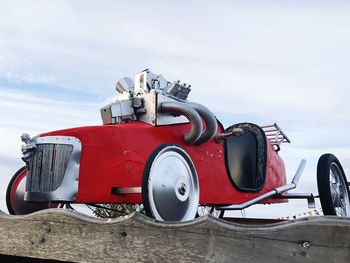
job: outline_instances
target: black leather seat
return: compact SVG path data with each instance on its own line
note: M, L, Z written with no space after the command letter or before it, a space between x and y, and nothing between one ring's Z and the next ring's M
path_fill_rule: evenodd
M236 128L241 128L245 132L240 136L232 136L225 138L225 155L227 171L231 181L238 190L248 192L256 192L261 190L265 181L266 173L267 150L266 147L266 137L264 131L257 125L250 123L240 123L231 126L225 130L225 133L231 131Z

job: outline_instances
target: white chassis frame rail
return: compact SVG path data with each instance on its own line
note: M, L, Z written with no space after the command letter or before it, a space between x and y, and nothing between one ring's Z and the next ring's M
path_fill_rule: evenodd
M314 198L316 198L319 196L315 196L311 193L307 193L303 194L296 193L290 194L285 192L290 190L295 189L298 183L302 173L306 165L306 161L304 158L300 163L298 168L290 184L284 185L276 188L262 195L241 204L225 205L217 205L215 208L218 210L241 210L251 206L271 197L281 199L307 199L309 208L315 208L315 202Z

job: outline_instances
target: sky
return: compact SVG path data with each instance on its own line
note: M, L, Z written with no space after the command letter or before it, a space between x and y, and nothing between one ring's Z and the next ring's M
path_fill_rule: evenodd
M198 102L210 108L225 126L246 121L261 125L277 122L292 141L290 145L283 145L280 154L284 159L287 170L288 180L292 178L301 159L309 161L296 191L317 193L316 168L318 158L325 152L334 153L342 163L346 172L350 175L350 143L347 137L350 126L349 84L350 80L350 15L350 3L343 1L177 1L170 2L158 1L36 1L0 0L0 135L2 139L0 146L0 209L6 211L5 198L6 187L13 174L24 165L20 158L20 135L25 132L31 135L63 128L102 124L99 109L114 100L116 93L114 88L116 81L126 76L132 77L146 67L170 80L179 79L193 86L189 100ZM306 201L292 201L284 205L255 206L245 210L246 216L277 217L299 214L307 211Z

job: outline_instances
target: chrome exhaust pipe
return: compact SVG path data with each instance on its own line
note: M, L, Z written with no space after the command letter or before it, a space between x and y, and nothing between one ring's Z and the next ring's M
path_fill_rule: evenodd
M217 132L218 126L216 118L212 112L209 109L199 103L191 102L188 104L191 105L199 114L203 119L206 125L205 129L202 133L200 137L195 143L198 145L202 144L212 139L213 139Z
M197 142L200 137L201 137L203 128L202 121L201 117L195 109L188 104L182 102L174 101L168 101L166 102L162 102L159 107L159 112L166 113L171 113L185 116L189 121L191 125L191 129L189 132L184 135L184 140L186 144L191 145Z

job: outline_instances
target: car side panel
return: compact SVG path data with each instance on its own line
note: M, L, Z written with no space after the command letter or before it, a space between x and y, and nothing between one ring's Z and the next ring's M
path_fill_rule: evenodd
M185 149L193 161L198 174L200 189L200 204L237 204L251 199L286 183L284 163L268 141L268 157L266 181L261 191L257 193L246 193L240 192L232 185L226 172L223 142L218 143L214 140L200 145L186 145L183 141L184 134L190 130L190 124L184 124L161 126L156 127L142 122L131 122L122 124L82 127L57 131L40 135L42 136L55 135L74 136L80 139L82 143L82 150L80 167L78 196L75 202L84 203L142 203L141 194L112 195L111 191L112 187L141 187L142 178L145 165L152 152L162 144L174 143ZM273 202L280 202L284 200L273 200Z

